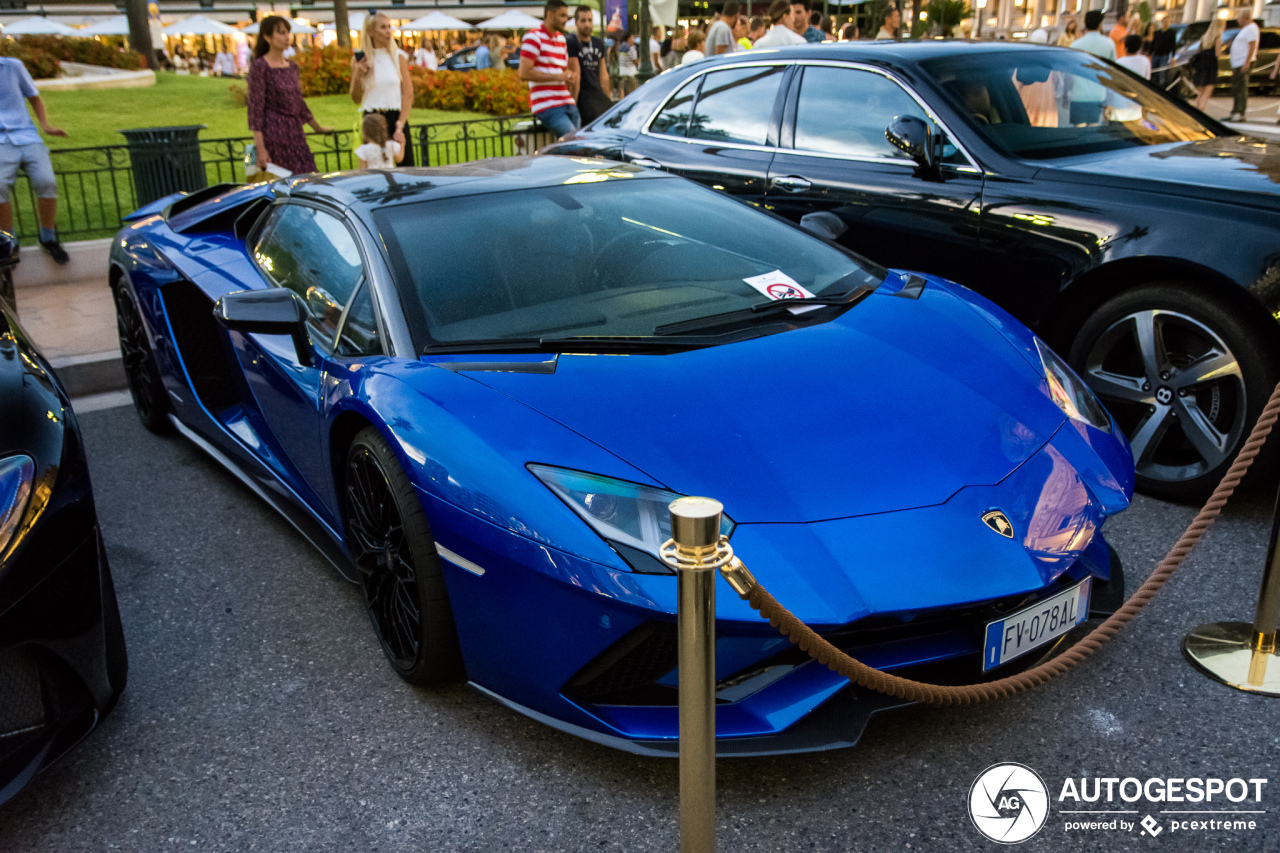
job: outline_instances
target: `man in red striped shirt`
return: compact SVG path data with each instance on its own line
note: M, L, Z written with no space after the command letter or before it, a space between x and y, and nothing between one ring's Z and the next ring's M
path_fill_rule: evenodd
M569 16L566 0L547 0L544 10L543 24L527 33L523 38L520 57L519 77L529 83L531 110L545 126L560 138L579 128L581 124L579 111L568 87L576 78L574 72L567 70L567 48L564 34Z

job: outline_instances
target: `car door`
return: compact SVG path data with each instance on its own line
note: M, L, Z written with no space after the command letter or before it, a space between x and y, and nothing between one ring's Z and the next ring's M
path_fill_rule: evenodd
M914 161L888 142L884 132L895 117L911 115L926 121L934 132L945 132L926 106L899 81L880 69L843 63L811 63L798 66L784 114L780 147L770 167L766 200L770 209L796 222L808 212L827 211L839 216L848 228L838 241L852 250L886 266L935 273L966 284L983 274L977 243L983 175L963 150L950 143L945 149L942 163L935 174L924 174Z
M691 78L670 97L639 136L625 145L625 159L638 164L662 168L747 200L760 201L764 196L769 167L776 146L778 123L789 67L779 63L758 63L711 70Z
M302 363L289 335L232 334L256 412L255 423L229 427L269 466L313 507L318 506L321 487L329 477L328 462L320 451L320 411L324 361L333 355L337 331L351 300L364 278L364 264L355 236L338 213L297 201L278 205L253 246L253 259L271 284L292 290L304 301L308 312L307 330L311 346L309 363Z

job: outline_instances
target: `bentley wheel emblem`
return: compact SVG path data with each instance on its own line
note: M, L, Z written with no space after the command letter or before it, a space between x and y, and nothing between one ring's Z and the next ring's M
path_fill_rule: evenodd
M1004 537L1012 539L1014 536L1014 530L1012 524L1004 513L999 510L991 510L982 515L982 521L991 529Z

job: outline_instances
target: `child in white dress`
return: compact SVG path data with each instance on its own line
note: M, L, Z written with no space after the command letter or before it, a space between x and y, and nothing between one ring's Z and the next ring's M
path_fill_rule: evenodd
M388 138L388 130L386 119L381 113L373 112L365 114L362 124L362 133L363 143L354 150L361 169L393 168L403 160L404 152L399 142Z

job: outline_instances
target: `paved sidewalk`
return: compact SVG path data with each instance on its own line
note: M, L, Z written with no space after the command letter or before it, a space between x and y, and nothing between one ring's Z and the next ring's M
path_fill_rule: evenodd
M117 338L114 306L107 278L107 240L65 244L73 260L65 267L56 266L38 247L24 247L15 274L15 297L19 322L53 365L70 396L77 398L124 389L126 385Z

